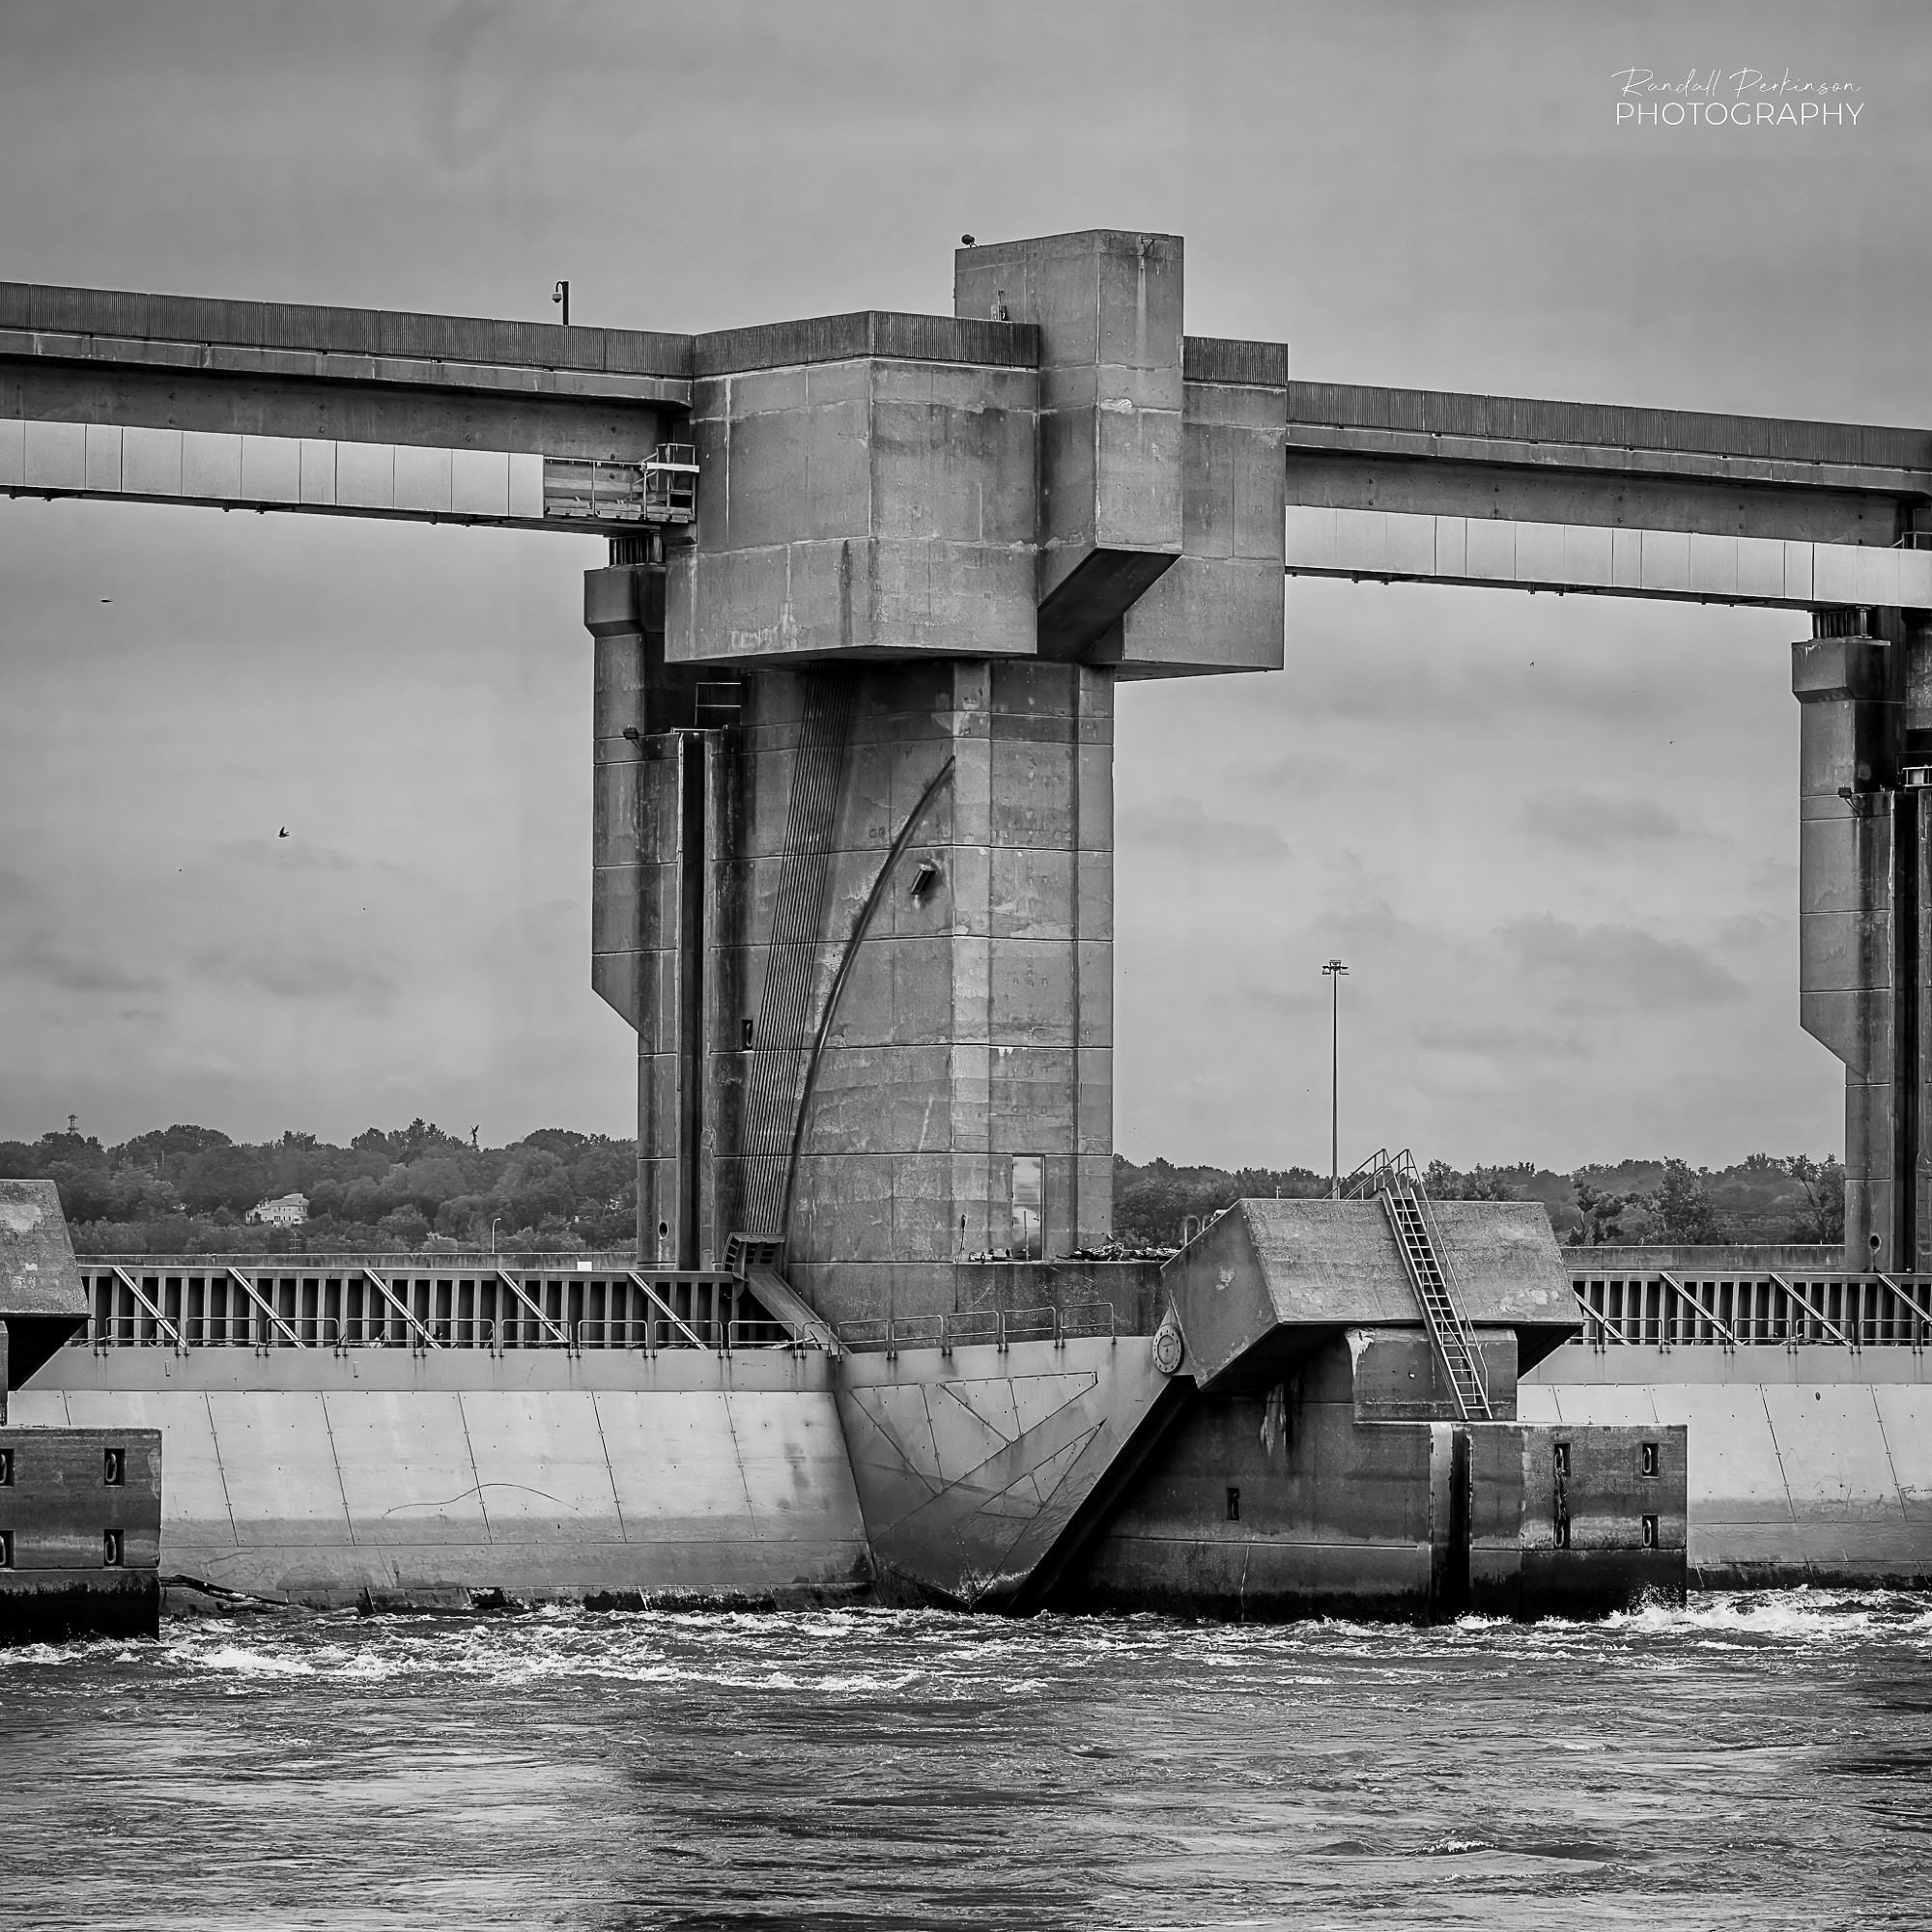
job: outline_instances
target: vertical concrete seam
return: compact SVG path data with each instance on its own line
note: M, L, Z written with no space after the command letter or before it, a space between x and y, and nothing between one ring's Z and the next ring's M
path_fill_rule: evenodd
M240 1548L240 1538L222 1459L218 1433L208 1390L203 1390L200 1399L208 1423L210 1442L213 1452L217 1479L220 1484L224 1506L230 1524L232 1544ZM164 1449L163 1475L165 1507L166 1467Z
M631 1541L623 1515L620 1490L616 1480L597 1390L587 1391L590 1400L593 1419L611 1485L613 1509L618 1525L621 1540L627 1544Z
M1871 1402L1881 1442L1885 1450L1888 1470L1890 1478L1892 1493L1902 1520L1910 1521L1905 1506L1904 1490L1889 1444L1883 1409L1877 1402L1877 1388L1868 1386L1865 1392Z
M456 1393L465 1451L469 1463L479 1513L483 1520L486 1543L494 1545L495 1539L488 1512L484 1482L476 1459L469 1432L464 1396L465 1392L459 1389Z
M1775 1422L1770 1413L1765 1385L1761 1382L1753 1385L1765 1419L1778 1471L1780 1486L1784 1493L1789 1520L1795 1524L1799 1520L1792 1494Z
M733 1400L734 1392L726 1382L720 1390L741 1489L745 1498L746 1516L753 1542L763 1542L762 1525L746 1469L744 1449L738 1435ZM721 1362L721 1380L729 1371Z
M345 1523L352 1548L357 1546L355 1518L349 1502L342 1471L340 1456L334 1441L328 1400L329 1390L317 1391L339 1494L343 1504Z

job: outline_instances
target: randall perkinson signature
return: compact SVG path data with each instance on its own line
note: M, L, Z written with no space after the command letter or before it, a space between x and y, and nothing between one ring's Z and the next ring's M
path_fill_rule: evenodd
M1680 80L1660 79L1654 70L1633 68L1615 71L1617 124L1676 126L1688 123L1712 125L1856 126L1864 102L1844 98L1862 94L1862 88L1851 81L1795 77L1788 68L1776 77L1756 69L1693 71Z

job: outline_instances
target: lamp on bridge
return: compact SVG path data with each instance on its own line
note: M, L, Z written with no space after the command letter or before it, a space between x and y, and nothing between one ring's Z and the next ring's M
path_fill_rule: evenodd
M1339 1199L1339 980L1350 971L1339 958L1331 958L1321 969L1323 976L1331 979L1331 1180L1330 1199Z

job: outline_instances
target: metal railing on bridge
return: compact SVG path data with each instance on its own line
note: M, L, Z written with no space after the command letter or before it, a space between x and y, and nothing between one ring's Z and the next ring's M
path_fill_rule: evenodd
M963 1346L992 1346L1001 1350L1017 1341L1047 1340L1059 1344L1075 1337L1117 1337L1116 1312L1111 1302L1095 1302L1064 1309L1048 1306L1009 1310L990 1309L850 1321L839 1325L839 1342L853 1352L897 1352L903 1349L938 1349L943 1354Z
M1706 1274L1653 1269L1639 1274L1573 1269L1570 1282L1584 1321L1575 1344L1601 1350L1613 1347L1833 1347L1856 1350L1870 1347L1924 1349L1932 1333L1932 1274L1785 1272L1771 1269Z
M91 1304L87 1326L70 1345L101 1350L136 1347L285 1349L478 1350L497 1355L519 1350L607 1350L816 1349L814 1337L793 1322L774 1319L744 1281L727 1272L639 1269L605 1263L531 1267L469 1256L443 1266L385 1258L83 1258L79 1270Z

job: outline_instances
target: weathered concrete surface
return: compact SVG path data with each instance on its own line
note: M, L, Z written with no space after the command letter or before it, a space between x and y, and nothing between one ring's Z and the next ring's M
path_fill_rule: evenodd
M477 1351L249 1350L68 1350L16 1401L22 1421L45 1425L143 1426L161 1432L168 1464L160 1574L306 1604L460 1606L490 1591L520 1599L758 1601L854 1594L868 1582L864 1530L823 1357L715 1357L693 1350L570 1357L558 1350L495 1357Z
M888 1593L973 1607L1004 1607L1021 1600L1042 1566L1053 1564L1085 1510L1145 1428L1160 1426L1165 1406L1182 1393L1155 1367L1149 1339L1022 1343L846 1357L838 1403L881 1586Z
M961 316L989 316L1033 325L1038 329L1038 508L1036 525L1039 652L1054 659L1080 656L1121 621L1133 603L1179 556L1182 548L1182 242L1175 236L1092 231L961 249L954 254L954 307Z
M1055 1606L1270 1618L1321 1615L1423 1619L1476 1609L1492 1614L1595 1613L1684 1588L1684 1442L1682 1433L1394 1419L1387 1391L1399 1337L1352 1330L1322 1342L1271 1390L1201 1396L1151 1453L1132 1486L1070 1564L1048 1599ZM1568 1546L1558 1548L1553 1471L1558 1441L1570 1452L1564 1500ZM1658 1446L1658 1474L1642 1476L1644 1442Z
M1228 344L1190 338L1184 343L1182 407L1182 551L1122 615L1118 634L1104 635L1088 652L1093 662L1113 664L1124 679L1282 668L1285 644L1284 514L1285 473L1281 458L1287 410L1287 353L1275 345Z
M1890 547L1932 489L1932 431L1297 382L1289 387L1290 501L1409 514L1656 529Z
M156 1634L159 1611L158 1561L162 1500L162 1442L154 1430L115 1426L101 1429L5 1426L0 1429L0 1643L57 1641L78 1636Z
M839 1321L953 1309L964 1256L1014 1247L1012 1155L1044 1162L1043 1256L1103 1243L1111 1228L1112 850L1112 676L1082 666L964 661L761 674L746 681L734 731L653 733L647 642L636 632L637 676L601 676L594 983L639 1031L641 1241L645 1255L668 1265L712 1265L734 1230L788 1235L785 1276L826 1317Z
M17 1386L86 1321L87 1303L63 1215L57 1186L51 1179L0 1179L0 1423L8 1420L7 1392Z
M1159 1325L1167 1305L1158 1261L1094 1262L1057 1259L1038 1262L980 1262L963 1264L953 1270L954 1311L963 1314L1054 1309L1075 1325L1099 1327L1110 1320L1114 1334L1151 1335Z
M1009 350L1016 333L975 323L946 325L932 322L919 360L851 351L856 345L779 325L775 350L742 330L732 339L748 367L705 375L695 384L689 427L703 476L696 542L672 553L667 592L667 658L671 664L848 655L904 657L933 651L979 657L1034 654L1037 373L1030 365L984 359L987 349ZM790 366L762 366L771 353L796 355Z
M1690 1244L1612 1244L1562 1250L1564 1264L1574 1279L1596 1274L1649 1276L1662 1270L1682 1276L1761 1275L1767 1270L1804 1276L1839 1271L1845 1264L1842 1245L1787 1243L1759 1245Z
M1254 1200L1238 1202L1168 1264L1162 1274L1186 1341L1188 1369L1206 1389L1232 1372L1249 1382L1273 1380L1287 1361L1346 1326L1385 1325L1420 1329L1422 1318L1383 1205L1374 1201ZM1576 1331L1579 1320L1546 1213L1538 1204L1444 1202L1431 1204L1464 1314L1472 1325L1515 1330L1522 1359L1532 1361Z
M1932 1377L1923 1354L1909 1349L1768 1348L1664 1350L1636 1346L1605 1350L1564 1349L1522 1380L1519 1412L1540 1422L1626 1427L1680 1425L1690 1437L1689 1566L1698 1587L1755 1587L1809 1583L1926 1585L1932 1578Z
M1344 1338L1350 1353L1352 1398L1358 1421L1442 1421L1457 1415L1455 1393L1440 1354L1424 1329L1417 1327L1350 1328ZM1515 1330L1504 1328L1472 1329L1473 1351L1481 1367L1485 1389L1494 1420L1516 1420L1519 1345Z
M1793 687L1800 703L1800 1015L1802 1026L1845 1064L1848 1144L1847 1253L1855 1266L1913 1267L1897 1245L1904 1231L1898 1185L1898 997L1893 873L1902 833L1916 832L1918 801L1886 789L1894 780L1895 747L1902 739L1901 697L1887 646L1866 637L1804 641L1793 646ZM1895 810L1911 815L1911 825L1898 824Z

